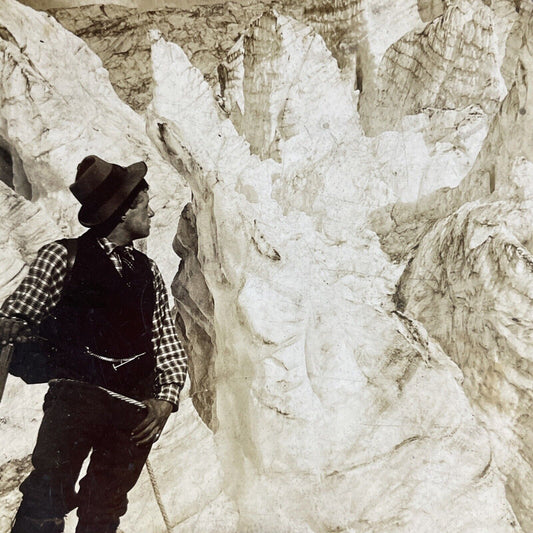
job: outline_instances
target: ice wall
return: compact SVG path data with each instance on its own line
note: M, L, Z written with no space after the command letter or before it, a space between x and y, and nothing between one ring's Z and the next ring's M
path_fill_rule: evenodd
M497 40L505 45L498 55L498 68L507 78L506 83L509 89L496 111L484 116L490 127L484 131L480 131L480 123L472 120L475 114L485 114L478 108L468 108L445 112L450 120L430 129L430 135L438 137L444 123L448 122L458 133L467 123L470 134L456 136L455 150L467 150L475 160L471 169L463 173L455 173L457 177L462 176L456 182L452 178L445 184L448 188L436 189L420 194L416 202L398 203L376 211L373 215L373 226L380 236L383 247L393 257L410 258L410 250L417 247L421 237L440 219L449 215L466 202L485 197L501 187L513 186L512 169L516 159L522 156L531 159L531 141L527 109L530 105L528 91L530 85L532 56L529 43L531 35L531 14L533 7L528 2L511 10L508 2L492 3L494 22L492 29ZM426 114L443 117L443 110L425 110ZM447 168L445 172L450 178L454 170ZM502 14L502 19L497 18L498 13Z
M273 2L269 0L258 0L251 2L208 2L209 5L181 6L166 2L169 7L163 8L162 2L158 9L144 10L111 5L100 6L96 5L73 9L49 9L50 13L68 29L85 40L102 59L106 68L110 71L110 78L119 95L135 109L143 111L151 98L150 48L146 33L151 29L158 28L167 40L177 43L185 50L193 65L200 69L208 81L215 86L219 84L220 95L224 92L225 72L218 68L237 37L273 3L280 11L310 26L322 36L341 69L342 75L360 90L370 90L374 85L379 64L388 47L411 30L422 27L415 0L397 0L393 2L386 0L304 0L286 0Z
M305 77L324 61L321 40L307 32L298 34L298 24L271 11L255 26L281 44L287 34L294 35L296 51L306 39L316 38L304 63L295 60L301 76L295 78L290 64L278 71L273 95L288 78L299 99L288 97L287 114L298 117L278 152L278 161L253 155L248 145L218 107L207 84L178 47L156 37L153 49L155 92L150 112L154 139L188 179L192 192L198 246L188 246L213 298L214 360L210 386L215 390L216 442L227 489L239 512L238 531L257 530L286 531L466 531L475 527L492 531L519 530L505 498L484 430L476 423L459 384L461 374L417 324L396 313L389 299L397 274L364 221L368 209L388 200L365 184L364 148L356 146L363 136L353 127L356 114L354 101L342 97L342 81L330 88L343 112L329 114L329 129L338 142L326 144L323 129L308 129L330 111L329 94L309 90ZM286 195L275 193L301 177L301 199L309 194L309 204L291 203ZM313 164L320 170L335 159L352 163L337 167L338 180L324 179L320 172L308 173ZM343 199L362 199L344 208ZM454 501L454 517L444 511ZM189 282L186 271L180 273L182 283ZM268 122L271 116L267 111L260 118Z
M326 38L306 25L271 9L247 30L218 70L218 98L193 64L209 65L225 53L209 49L246 23L234 14L226 34L197 35L200 15L179 33L183 49L156 34L145 36L146 26L160 24L166 36L165 11L123 26L145 40L139 49L120 34L120 27L101 35L120 7L106 6L94 25L82 31L106 53L116 45L132 74L124 87L137 86L147 96L150 40L155 91L146 122L118 99L97 56L49 17L5 0L0 15L1 88L0 111L0 245L3 251L0 295L9 293L42 242L81 230L75 223L76 207L67 190L79 159L94 151L126 163L146 157L157 216L154 235L146 244L170 281L182 259L172 287L191 358L191 398L184 395L179 414L172 418L152 456L156 484L174 532L401 532L528 531L530 508L528 305L531 175L527 123L529 112L528 2L405 2L394 4L403 16L389 33L397 12L369 2L310 2L302 12ZM358 115L364 112L346 69L355 63L364 90L391 58L402 48L408 61L425 60L420 50L441 50L436 29L446 26L455 55L447 61L437 52L428 69L438 82L443 72L458 73L459 88L447 110L452 82L428 84L438 106L430 108L411 89L402 94L392 132L387 121L375 138L366 137ZM39 419L41 390L11 379L1 408L0 531L7 531L19 497L16 487L29 467L28 456ZM165 528L150 479L144 472L121 525L122 531L164 532ZM483 77L468 87L464 77L480 54ZM495 120L492 80L496 80L500 99L511 88ZM217 25L228 13L215 7L196 12L217 14ZM416 10L430 25L401 37L420 23ZM69 66L68 77L56 59L60 55ZM406 86L416 85L412 71L405 78ZM76 518L68 517L67 533L74 530ZM416 256L404 273L405 257Z
M15 175L14 189L50 214L67 236L84 230L75 220L79 205L67 188L74 180L78 163L87 155L94 153L110 161L126 165L142 159L148 163L153 205L156 211L151 240L147 243L151 253L156 257L166 279L170 280L178 263L168 254L175 231L167 214L180 208L188 198L188 192L176 171L158 154L147 138L143 119L118 98L99 59L84 42L67 31L48 15L36 12L12 0L4 0L0 16L2 27L0 35L0 140L4 150L10 153ZM57 62L58 50L62 54L63 62ZM157 242L158 246L150 246L150 241Z
M395 42L387 51L379 66L375 89L368 91L364 89L361 97L360 108L365 130L371 134L381 131L395 128L403 116L416 113L429 108L461 109L475 103L492 115L506 91L499 69L498 54L498 38L495 22L496 17L492 9L481 0L462 0L451 3L441 16L431 22L421 30L414 30Z
M531 202L533 169L530 134L526 119L533 111L528 97L532 65L527 28L518 55L518 66L514 82L491 126L486 140L474 167L458 188L449 194L453 201L449 206L459 206L441 219L423 237L417 252L403 275L397 298L405 309L424 324L465 373L464 388L478 415L490 432L495 462L504 474L508 497L525 531L532 530L530 490L533 458L530 451L531 359L530 335L531 273ZM528 12L520 26L525 29L531 24Z

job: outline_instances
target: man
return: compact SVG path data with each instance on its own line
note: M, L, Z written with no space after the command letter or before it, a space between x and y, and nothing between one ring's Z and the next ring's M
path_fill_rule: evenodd
M178 409L179 394L186 377L186 356L177 337L170 315L164 283L155 263L132 246L132 241L149 236L152 212L149 206L148 185L144 179L147 169L144 161L125 167L109 163L94 155L86 157L80 164L71 191L80 202L79 221L90 229L76 240L75 260L63 241L53 242L41 248L26 277L0 309L0 339L3 344L28 336L28 326L39 326L39 335L48 340L56 379L51 379L43 407L44 413L32 459L34 469L20 487L23 497L12 529L13 533L58 533L64 530L64 516L77 506L78 519L77 533L116 533L120 518L127 510L127 492L135 485L152 445L158 438L170 413ZM91 451L91 457L87 471L76 494L75 487L82 464Z

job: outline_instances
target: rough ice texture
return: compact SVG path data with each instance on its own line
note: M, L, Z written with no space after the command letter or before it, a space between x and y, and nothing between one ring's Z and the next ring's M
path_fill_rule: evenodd
M217 69L238 35L246 29L251 21L259 17L272 2L259 0L251 2L231 2L195 7L188 10L171 8L143 12L119 6L87 6L75 9L49 9L50 13L67 28L84 39L102 59L105 67L110 71L111 81L120 96L135 109L143 111L150 100L152 83L149 58L148 30L158 28L166 39L182 46L191 61L213 86L225 84L224 72ZM387 48L403 35L421 24L415 0L390 1L386 0L345 0L333 2L329 0L284 0L275 4L277 9L309 25L322 35L346 78L359 87L372 86L380 62Z
M531 244L531 200L519 202L501 201L490 203L478 202L465 205L454 214L438 223L423 239L416 257L404 275L398 298L406 310L423 323L464 372L465 378L463 385L477 414L489 430L495 463L505 476L507 496L524 530L529 532L533 526L530 488L532 480L531 419L531 383L533 378L531 366L531 315L530 310L533 258L527 246ZM533 175L530 162L527 177L529 183Z
M530 423L532 374L531 367L531 293L533 265L531 227L533 168L533 155L528 129L533 106L529 92L533 67L528 28L531 15L524 10L520 24L525 30L523 43L517 54L519 67L510 90L492 124L474 168L457 188L446 193L448 201L435 216L438 221L423 236L414 257L403 275L397 296L401 308L420 321L465 373L463 386L477 415L489 430L495 463L504 475L508 498L524 530L529 532L533 527L530 485L533 478Z
M232 48L224 65L227 78L224 106L237 130L245 136L253 152L263 157L283 158L283 169L290 169L294 159L297 165L289 179L275 181L274 193L285 208L298 206L303 210L314 209L315 221L333 218L328 224L339 231L336 220L345 217L352 219L359 216L351 207L355 204L377 206L378 201L385 206L374 215L387 252L395 258L406 254L418 241L413 235L412 226L419 238L427 226L414 224L412 212L419 207L417 203L399 214L394 211L394 199L412 203L442 187L456 187L472 167L488 129L488 117L477 104L460 110L433 110L425 114L404 118L397 131L386 131L371 140L363 136L354 105L354 100L319 36L301 24L286 23L287 18L264 16ZM331 209L332 198L324 196L316 200L317 195L326 185L336 192L337 207ZM360 188L348 193L345 189L345 176L355 174ZM319 102L312 100L315 94L324 95ZM304 167L301 162L307 158L309 164ZM295 136L299 127L304 134ZM302 95L309 95L307 100L302 100Z
M199 6L191 10L171 8L145 12L112 5L101 7L97 5L87 6L80 9L69 9L51 10L52 15L67 28L85 40L102 59L105 67L109 70L111 82L120 97L135 109L144 111L151 98L152 81L148 30L157 28L168 39L181 45L193 62L213 84L218 82L217 66L223 58L225 52L245 27L265 9L263 2L257 1L244 6L232 2L211 6Z
M395 313L389 296L398 272L381 251L373 233L365 227L365 213L394 194L366 187L364 150L356 145L364 138L355 124L355 106L339 75L329 87L335 99L320 93L322 80L315 76L316 91L309 91L307 80L327 62L322 41L308 32L299 32L300 25L272 12L255 26L281 48L288 34L296 51L309 39L315 39L305 60L284 63L265 95L267 99L287 83L298 97L288 97L286 113L297 118L279 142L276 161L265 156L271 146L268 137L253 144L265 159L257 157L218 107L200 73L192 68L182 49L158 39L153 46L155 93L150 112L162 135L155 139L190 182L198 242L193 263L203 273L199 295L207 285L213 298L214 366L211 382L216 391L217 449L226 483L225 487L238 512L237 531L505 531L520 530L505 497L497 470L492 466L488 435L475 420L460 386L460 372L415 322ZM337 168L338 181L322 174L334 159L347 163ZM294 203L282 191L295 187L300 180L300 196ZM256 115L267 124L273 122L269 109ZM257 43L258 68L266 68L261 63L262 47ZM327 114L329 128L315 129ZM187 271L180 272L181 281L187 284ZM329 106L343 106L342 114ZM454 505L453 517L445 510Z
M74 181L77 164L87 155L96 154L109 161L125 165L144 159L149 168L148 180L151 186L152 202L157 211L148 247L157 260L168 282L178 263L168 254L175 231L167 214L179 208L188 198L188 193L178 174L159 154L147 138L143 119L118 98L99 59L84 42L67 31L48 15L36 12L11 0L5 0L0 13L1 30L0 35L0 144L9 154L5 161L12 160L13 189L42 208L54 218L62 231L67 235L81 232L82 228L75 219L79 205L66 187ZM65 61L56 61L59 49ZM157 247L150 247L150 241L159 243Z
M522 30L521 46L515 54L515 70L513 80L509 91L492 123L482 150L474 167L462 187L462 201L480 197L480 189L486 194L508 184L512 175L511 170L517 157L525 157L529 160L533 160L533 143L530 133L530 118L533 111L533 97L532 93L533 85L533 16L529 13L524 12L516 26Z
M172 286L179 313L177 321L191 355L191 396L184 395L179 414L172 417L151 458L162 501L174 531L186 533L297 532L505 532L531 530L528 372L530 207L532 170L526 120L520 121L521 104L529 117L526 7L513 16L506 0L492 2L490 13L473 1L472 22L491 16L490 39L473 40L495 59L495 71L507 64L509 93L480 153L490 123L486 94L480 89L458 104L445 92L443 108L410 116L418 94L411 93L392 130L368 139L361 128L351 77L338 68L340 44L354 42L334 33L365 15L374 21L366 27L373 56L356 55L368 82L380 57L376 50L401 27L417 23L416 2L396 3L407 16L392 29L391 10L372 10L370 2L337 2L331 11L323 1L306 6L315 26L324 25L325 41L307 26L272 10L245 32L219 70L219 99L190 62L191 50L204 50L192 63L204 65L226 54L208 44L226 42L227 34L193 35L202 17L183 30L184 50L152 33L154 100L147 113L148 140L143 120L118 100L97 57L51 19L6 0L0 13L1 78L0 137L0 298L9 293L42 242L75 231L75 205L65 190L82 155L99 148L128 164L135 154L148 158L158 220L148 251L163 265L167 281L177 270L175 251L183 258ZM19 498L16 487L29 468L28 458L40 417L41 387L29 387L10 377L1 415L0 531L7 532ZM121 531L159 533L166 530L148 476L143 472L121 524ZM147 89L148 41L130 54L126 39L116 41L133 76L122 94L128 98ZM460 53L450 62L434 57L445 72L461 72L467 59ZM138 21L138 36L155 20L167 36L163 15ZM460 42L471 28L460 16L451 33ZM104 51L111 48L97 32L91 38ZM416 255L397 287L407 254ZM99 32L113 19L105 7ZM524 72L515 86L512 62ZM76 517L68 516L67 533L74 531ZM194 196L186 192L179 175L185 176ZM139 69L130 69L135 57L144 58ZM503 141L515 134L519 149ZM120 23L107 34L118 38ZM503 39L513 25L513 42ZM229 20L245 26L246 16ZM131 14L121 28L131 28ZM380 228L381 243L372 228Z
M341 76L336 64L320 36L306 26L271 13L260 18L229 53L230 60L227 64L228 77L232 82L225 93L230 101L237 105L226 107L239 131L250 144L251 150L263 159L268 158L280 159L283 148L295 135L295 131L305 124L322 139L329 137L330 141L326 146L331 146L331 139L339 145L331 126L340 123L348 130L347 123L351 124L352 129L361 137L360 128L355 118L353 97L348 86L341 82ZM309 113L306 102L300 102L303 88L307 94L313 93L326 82L330 84L330 90L314 113ZM318 139L309 138L308 149L312 150Z
M372 134L385 129L394 129L404 115L416 113L428 108L460 109L478 103L487 113L492 114L505 94L504 82L499 71L499 46L498 36L494 28L495 14L482 0L458 0L447 7L443 14L425 27L422 31L412 31L392 45L387 51L380 65L375 88L367 90L363 87L360 103L360 111L365 130Z
M286 0L282 2L274 4L277 9L309 25L324 38L326 44L336 59L344 77L360 90L364 87L373 86L380 62L388 47L405 34L421 25L416 0L399 0L392 2L385 0L338 0L334 2L327 0L310 0L303 2L296 0Z
M522 9L514 25L516 31L520 31L520 48L508 52L508 56L502 59L502 68L512 60L515 65L513 79L509 81L509 90L491 121L486 135L479 130L480 123L471 122L471 116L465 124L464 119L465 110L456 113L464 125L470 123L470 127L466 131L473 132L472 126L479 132L475 135L455 137L455 145L462 150L467 147L467 152L475 157L475 161L470 171L461 175L465 178L453 183L451 179L447 184L449 188L444 188L419 197L415 203L394 204L376 211L373 215L374 227L380 236L383 245L388 254L397 259L409 257L411 250L416 249L420 239L436 221L451 214L466 202L485 197L500 188L515 187L511 171L517 159L524 156L530 160L533 156L533 147L529 133L529 117L533 111L530 87L533 85L533 51L530 44L532 33L531 25L533 6L529 9ZM460 131L459 122L455 120L456 128ZM514 39L511 33L509 40Z
M325 184L342 192L346 174L357 174L360 190L337 197L342 203L335 210L336 217L346 207L348 219L358 215L349 209L352 204L370 205L385 204L395 198L410 202L441 187L458 185L473 164L487 131L487 117L477 105L461 111L450 110L406 117L399 132L386 132L370 140L363 135L354 104L354 97L334 63L320 36L300 24L289 22L286 17L274 17L265 15L230 50L225 66L228 82L224 98L224 108L238 131L245 136L253 152L263 157L283 158L284 169L289 169L294 159L299 166L291 177L276 182L274 190L280 200L288 206L299 206L304 211L312 206L318 218L318 206L313 203L318 190ZM331 203L325 200L320 210L327 216ZM354 152L351 158L339 157L345 150ZM266 90L265 71L272 82ZM300 165L306 157L309 163L305 170ZM315 94L322 94L320 102L312 100ZM313 180L313 186L305 187L306 182ZM353 166L352 157L357 158L357 167Z
M175 251L182 259L178 273L172 286L172 292L175 298L178 312L178 321L177 325L181 333L185 344L194 350L198 356L190 361L189 370L191 385L190 394L193 404L204 422L212 429L216 430L216 417L214 417L215 391L213 384L214 361L216 340L213 321L214 303L206 283L198 258L198 251L196 218L190 202L184 209L180 217L174 244Z

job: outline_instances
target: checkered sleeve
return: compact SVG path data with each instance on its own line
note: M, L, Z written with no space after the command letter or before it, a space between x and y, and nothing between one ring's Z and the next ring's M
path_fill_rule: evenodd
M40 248L36 258L29 268L28 272L20 284L15 290L5 301L0 309L0 316L21 319L31 325L39 323L58 302L60 298L67 270L67 263L68 253L66 248L57 242L52 242Z
M175 326L171 317L166 289L164 282L155 262L150 261L154 278L154 286L156 297L155 308L153 317L152 340L156 360L157 384L158 390L156 398L168 401L174 405L174 411L178 410L179 400L179 394L185 383L187 372L187 355L177 336Z

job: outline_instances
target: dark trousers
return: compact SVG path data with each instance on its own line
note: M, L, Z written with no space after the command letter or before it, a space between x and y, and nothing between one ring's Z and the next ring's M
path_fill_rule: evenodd
M32 459L34 469L20 487L23 497L11 533L62 533L64 528L64 516L76 506L79 519L76 533L116 533L120 518L127 511L127 492L135 485L150 450L150 446L138 447L130 441L130 432L144 416L137 411L133 413L130 405L92 393L95 389L83 384L59 383L49 389L44 402L44 413ZM79 492L75 493L75 487L83 462L92 450L87 473L80 483Z

